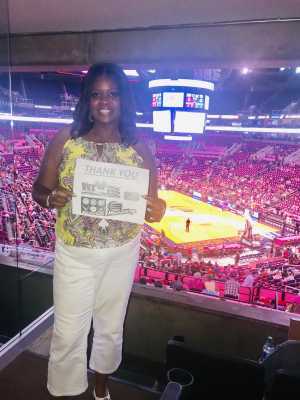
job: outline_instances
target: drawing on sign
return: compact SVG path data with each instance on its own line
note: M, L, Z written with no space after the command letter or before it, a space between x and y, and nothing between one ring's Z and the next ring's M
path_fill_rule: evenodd
M122 203L115 201L107 201L106 199L87 197L81 197L81 212L84 216L85 214L89 215L102 216L122 215L126 214L131 215L136 213L136 209L123 208Z
M103 182L98 181L95 183L82 182L82 194L85 195L89 195L109 197L120 198L120 188L115 186L112 186L103 181Z
M106 200L104 199L82 196L81 199L81 213L84 214L92 214L100 216L105 216L106 214Z
M72 212L75 215L83 215L103 220L110 219L134 223L143 224L145 215L146 205L146 201L145 196L148 192L149 178L149 171L142 168L119 164L99 162L78 158L76 162L73 185ZM104 222L101 222L101 229L105 230Z
M139 201L139 193L133 192L124 192L124 200L137 201Z
M122 208L122 204L114 201L110 201L108 204L107 210L107 214L108 216L115 215L123 215L125 214L132 215L136 213L136 209L124 208Z

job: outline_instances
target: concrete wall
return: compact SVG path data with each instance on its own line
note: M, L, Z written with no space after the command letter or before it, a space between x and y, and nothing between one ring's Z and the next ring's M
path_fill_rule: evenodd
M162 289L136 284L133 290L126 318L124 336L124 352L128 354L158 362L163 362L167 340L174 335L184 335L187 343L200 350L257 359L267 336L272 335L278 344L287 339L290 318L293 314L247 305L202 295L198 295L170 290ZM1 306L0 323L0 335L13 336L19 327L24 327L46 310L52 306L52 276L36 272L29 276L27 271L1 265L0 272L0 302ZM22 303L22 316L17 310ZM21 292L18 283L21 278Z
M261 352L263 344L269 335L273 336L277 344L287 339L290 314L283 312L259 308L204 296L195 296L182 292L176 292L136 285L130 303L125 326L124 347L125 353L132 354L136 356L148 358L154 361L163 362L167 340L174 335L185 335L187 343L202 351L220 352L227 355L244 357L252 359L257 359Z
M102 60L131 64L152 66L164 64L170 66L197 65L197 67L214 66L220 67L233 66L283 66L300 64L300 48L298 39L300 35L300 21L288 22L253 23L228 25L220 24L204 25L185 27L142 29L82 33L56 33L52 34L12 35L11 45L12 65L19 67L34 67L49 69L59 66L81 67ZM2 44L0 40L0 64L5 66L6 53L1 54Z

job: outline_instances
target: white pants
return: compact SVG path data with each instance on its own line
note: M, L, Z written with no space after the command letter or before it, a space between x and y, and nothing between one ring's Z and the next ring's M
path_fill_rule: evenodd
M87 338L90 328L92 318L93 320L94 335L90 362L90 368L100 373L109 374L115 371L120 364L122 355L123 327L128 301L131 290L140 247L140 235L130 242L120 247L104 249L94 249L78 248L57 242L53 284L55 317L48 369L48 391L55 396L73 396L84 392L88 388L87 373Z

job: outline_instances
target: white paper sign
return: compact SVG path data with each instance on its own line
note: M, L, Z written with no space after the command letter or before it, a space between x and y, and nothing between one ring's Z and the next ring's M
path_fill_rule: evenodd
M144 223L145 212L146 208L146 201L142 196L147 195L149 183L149 171L146 169L124 165L93 161L79 158L76 162L74 177L72 205L72 210L73 214L82 215L103 219L108 219L124 221L140 224Z

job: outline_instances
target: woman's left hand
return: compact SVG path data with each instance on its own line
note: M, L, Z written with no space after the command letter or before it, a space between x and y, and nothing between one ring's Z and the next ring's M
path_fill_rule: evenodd
M166 203L163 199L151 197L152 196L145 196L146 201L147 199L146 213L145 217L146 221L151 223L156 222L160 222L165 213L166 207Z

